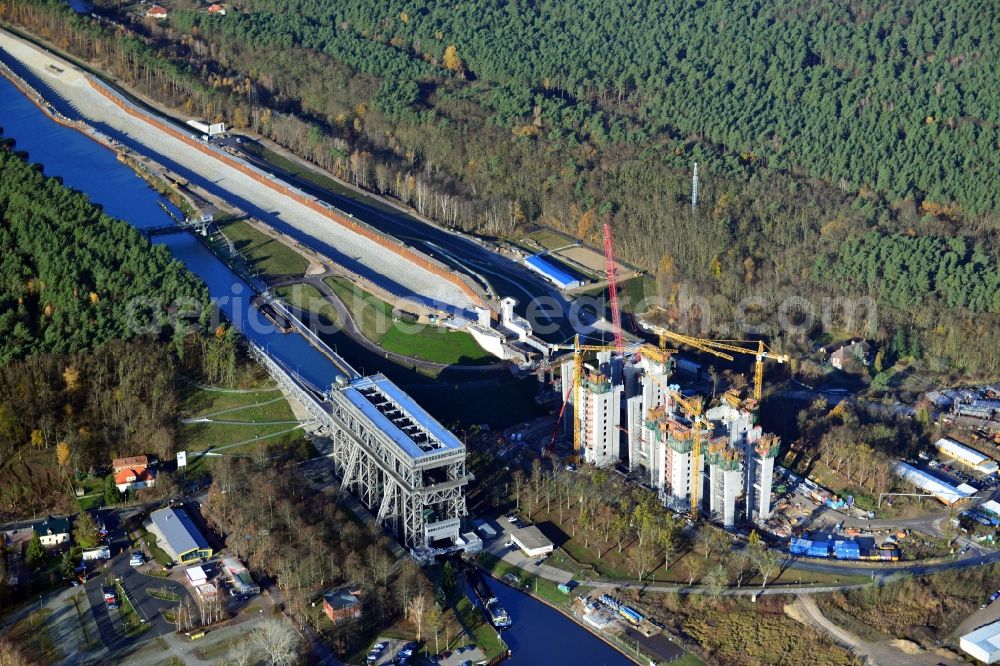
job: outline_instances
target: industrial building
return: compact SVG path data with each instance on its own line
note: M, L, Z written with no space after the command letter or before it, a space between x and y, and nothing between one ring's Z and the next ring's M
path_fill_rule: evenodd
M151 512L147 527L157 538L157 545L169 555L175 562L184 563L211 557L213 552L207 541L184 509L177 509L168 507Z
M723 404L707 411L697 429L691 416L676 408L675 401L669 399L668 404L651 409L644 424L644 446L653 452L654 463L650 470L650 481L666 505L678 511L690 510L693 495L700 511L706 510L701 501L707 497L707 514L727 528L734 526L739 519L761 522L770 517L774 462L781 442L776 436L763 433L761 427L753 424L754 414L746 408ZM701 447L695 464L694 450L696 445Z
M960 637L960 648L973 657L987 664L995 663L1000 660L1000 621L996 621Z
M894 472L903 479L932 495L945 504L949 506L965 500L975 494L976 489L966 484L956 487L944 482L931 474L902 461L896 461L893 466Z
M535 526L528 526L516 530L511 533L511 541L529 557L537 557L551 553L554 549L553 543Z
M400 533L404 545L417 549L449 547L459 538L461 518L466 515L464 487L467 483L465 445L386 377L380 374L336 384L332 403L333 417L350 426L356 437L334 437L333 456L342 479L341 492L353 491L365 506L373 510L379 522Z
M523 262L528 268L539 274L554 284L561 289L568 289L580 286L584 283L544 258L542 254L525 256Z
M623 358L612 355L611 351L600 351L597 356L597 366L583 363L578 390L568 392L566 396L566 423L567 429L580 428L580 456L583 461L602 468L613 465L621 460L622 399L624 394L623 373ZM570 357L561 364L562 386L575 386L574 361Z
M963 444L957 440L947 437L943 437L935 442L935 446L942 455L952 458L979 472L990 474L997 472L1000 467L995 461L988 456Z

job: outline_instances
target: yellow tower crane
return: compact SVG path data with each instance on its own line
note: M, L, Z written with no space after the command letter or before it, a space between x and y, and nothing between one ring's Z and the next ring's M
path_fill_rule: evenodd
M658 333L662 347L667 339L687 345L722 358L726 360L733 360L733 356L725 352L731 352L755 357L753 399L759 404L762 396L764 365L764 360L768 359L783 363L789 361L789 356L772 351L762 340L753 341L743 340L716 340L696 338L677 333L660 327L653 327L654 331Z

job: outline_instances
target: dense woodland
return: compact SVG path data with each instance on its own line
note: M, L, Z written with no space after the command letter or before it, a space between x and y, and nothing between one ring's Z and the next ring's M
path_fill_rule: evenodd
M0 150L0 299L0 363L42 352L73 353L115 339L127 339L167 324L169 309L149 307L149 303L174 303L208 317L206 286L171 256L167 247L153 245L128 223L104 215L85 195L62 186L58 179L44 177L40 170L9 150Z
M874 297L875 315L834 321L824 332L817 323L808 334L861 335L885 342L900 332L919 341L920 361L930 370L991 375L1000 370L1000 348L991 332L1000 327L1000 304L995 297L998 269L995 162L997 137L996 20L974 3L744 3L734 0L706 3L468 3L459 7L362 2L246 0L229 3L226 17L210 16L193 0L171 2L171 18L162 24L117 12L121 2L98 3L119 25L75 15L57 0L15 0L4 7L3 16L110 70L133 87L187 115L217 119L261 133L351 182L399 200L444 223L491 235L509 235L538 222L594 242L604 221L613 225L618 253L654 275L676 326L690 330L686 297L709 303L712 317L705 333L733 334L740 300L755 297L763 332L793 353L805 345L800 335L782 335L776 315L783 298L802 297L820 309L825 299ZM689 208L690 163L702 164L701 206ZM940 250L950 256L925 268L910 259Z
M65 187L10 150L0 150L0 447L0 517L24 516L49 510L73 510L72 489L83 476L105 473L113 457L146 454L167 458L174 455L174 420L178 409L178 375L186 373L217 384L233 384L240 352L234 330L224 327L204 333L196 317L171 320L171 309L129 308L130 301L181 303L187 311L209 315L207 287L161 246L155 246L127 223L105 215L82 194Z

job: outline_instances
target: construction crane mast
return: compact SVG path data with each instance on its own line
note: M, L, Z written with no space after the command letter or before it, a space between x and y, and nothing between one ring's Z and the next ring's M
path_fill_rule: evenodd
M603 224L603 231L605 262L614 333L615 348L620 355L624 353L624 341L622 331L621 315L618 297L618 288L616 274L616 262L614 256L613 243L611 231L609 224Z

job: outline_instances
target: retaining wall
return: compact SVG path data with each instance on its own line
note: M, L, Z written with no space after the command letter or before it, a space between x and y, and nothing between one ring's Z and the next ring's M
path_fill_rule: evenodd
M404 259L453 284L469 297L473 303L482 307L489 307L488 302L480 290L472 286L451 268L405 245L399 240L381 233L365 223L334 208L274 178L262 171L205 142L197 140L133 105L104 83L87 74L85 78L90 86L121 109L209 156L224 162L271 189L292 199L344 227L388 249Z

